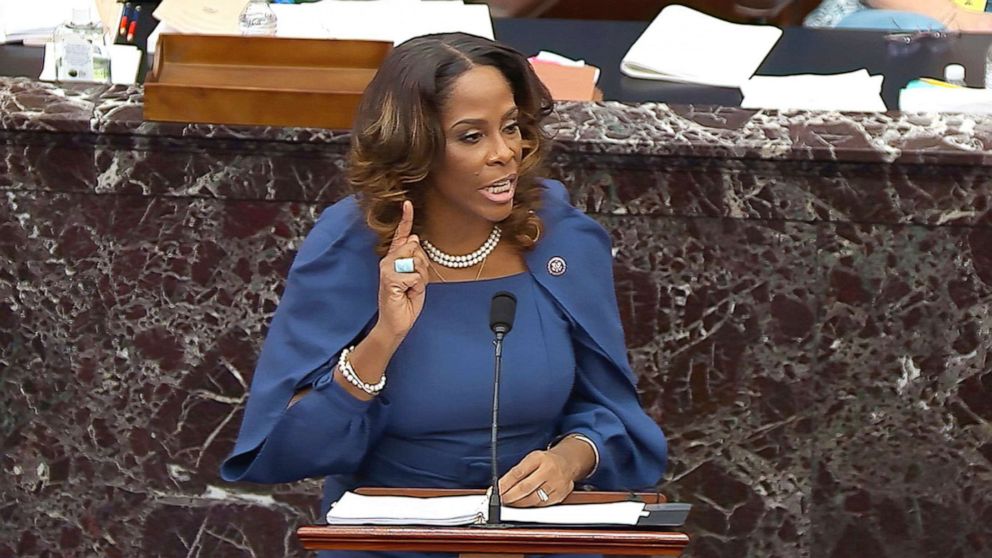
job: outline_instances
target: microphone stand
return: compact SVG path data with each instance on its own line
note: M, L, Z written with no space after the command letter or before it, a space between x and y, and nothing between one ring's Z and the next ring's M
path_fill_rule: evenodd
M493 526L501 524L501 500L498 483L498 464L497 457L498 423L499 393L502 349L502 345L505 332L496 330L494 343L495 347L494 382L491 429L491 451L492 483L490 493L487 525Z
M492 475L488 508L488 517L485 526L490 527L507 527L508 525L501 523L501 500L499 489L498 461L497 456L499 393L503 340L512 328L516 306L516 297L511 293L502 290L494 295L491 303L489 325L495 336L494 343L494 379L491 430L491 459Z

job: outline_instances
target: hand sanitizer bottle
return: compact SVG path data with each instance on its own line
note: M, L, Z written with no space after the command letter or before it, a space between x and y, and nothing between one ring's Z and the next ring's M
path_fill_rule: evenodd
M250 0L241 13L239 19L239 27L242 35L249 36L275 36L277 31L277 19L276 15L269 5L267 0Z
M56 28L53 35L54 51L56 58L55 69L57 81L77 81L110 83L110 53L102 24L92 16L92 0L76 0L71 12L71 19Z

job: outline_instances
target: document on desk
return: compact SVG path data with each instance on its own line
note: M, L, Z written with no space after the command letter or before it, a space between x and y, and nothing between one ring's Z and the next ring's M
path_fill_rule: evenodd
M277 35L281 37L303 38L371 40L391 41L396 45L415 36L445 32L463 32L493 39L494 35L489 8L483 4L467 5L457 1L371 0L356 2L326 0L321 2L304 4L275 4L271 5L279 21Z
M69 17L74 0L48 0L44 9L39 9L35 1L11 0L0 0L0 43L25 41L24 40L40 42L51 39L54 29Z
M27 0L0 0L0 44L11 42L21 42L29 46L39 46L52 42L53 34L56 27L69 19L76 0L47 0L44 9L38 9L37 5ZM116 29L115 25L119 21L122 5L113 0L93 0L97 15L107 29ZM112 41L114 36L108 36L108 40Z
M485 494L426 498L389 496L368 496L347 492L333 504L326 517L327 524L427 525L442 526L452 526L485 523L488 511L488 498ZM645 514L645 503L625 501L619 502L592 504L558 505L541 508L514 508L505 506L501 508L501 519L506 522L569 525L635 525L640 517Z
M410 524L445 526L465 525L485 522L486 494L429 498L386 496L368 496L347 492L333 505L326 515L327 524L343 524L405 525Z
M373 40L390 41L397 44L415 36L434 33L459 31L492 39L494 35L489 9L485 4L465 4L458 1L387 0L345 1L325 0L320 2L301 4L270 4L277 18L277 36L292 38ZM248 0L163 0L153 15L173 32L193 34L239 34L238 18Z
M884 112L886 108L881 96L883 75L869 75L868 70L862 69L853 72L829 75L755 76L748 80L741 88L743 95L742 108L760 108L780 110L814 110L860 112Z
M935 85L918 80L913 80L904 88L900 91L899 102L899 110L906 112L949 112L975 114L992 114L992 90L980 88Z
M725 87L739 87L751 77L780 38L783 30L770 26L737 24L724 21L680 5L669 5L663 9L621 60L621 73L634 78L673 81Z
M153 13L155 18L181 33L192 34L240 34L238 20L249 0L162 0L158 7Z

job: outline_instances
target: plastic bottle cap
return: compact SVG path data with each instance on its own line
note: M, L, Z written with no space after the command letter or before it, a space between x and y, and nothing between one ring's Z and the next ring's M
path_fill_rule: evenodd
M82 25L90 23L94 20L92 10L93 4L92 0L75 0L71 5L71 22L76 25Z
M944 80L950 83L961 82L965 81L965 68L960 64L948 64L944 69Z

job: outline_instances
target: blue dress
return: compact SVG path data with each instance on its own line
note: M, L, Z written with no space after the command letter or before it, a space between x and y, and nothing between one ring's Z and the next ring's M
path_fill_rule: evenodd
M544 449L552 440L574 384L575 362L567 319L551 298L537 286L529 274L522 273L489 280L428 284L424 309L387 367L387 386L377 398L364 405L367 410L378 406L382 411L371 413L326 415L333 420L378 422L364 427L340 426L350 437L327 441L347 453L366 454L355 480L362 486L460 488L484 488L490 484L490 433L493 369L493 335L488 326L489 305L493 294L506 289L517 296L516 318L512 331L505 337L501 380L499 466L501 475L534 449ZM328 374L317 383L319 391L334 390L339 398L351 398ZM359 556L365 553L325 552L322 556ZM367 429L378 434L376 440L359 434Z
M551 299L541 291L527 273L490 280L428 284L423 311L387 367L387 386L373 404L388 409L373 416L384 425L370 427L382 437L369 441L369 447L352 446L351 451L368 452L357 479L362 486L461 487L483 488L490 482L490 431L493 384L493 336L488 323L491 296L504 289L517 295L516 322L504 341L500 415L500 471L505 472L532 450L545 448L554 436L557 418L561 416L574 382L575 363L567 320Z

